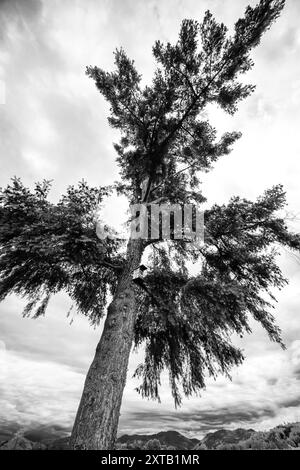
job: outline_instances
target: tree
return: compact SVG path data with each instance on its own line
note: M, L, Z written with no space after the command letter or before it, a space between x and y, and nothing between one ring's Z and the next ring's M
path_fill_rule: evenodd
M108 307L103 332L87 376L70 443L74 449L110 449L114 446L131 345L145 345L145 359L135 372L142 380L138 390L143 396L159 399L160 374L165 369L169 370L171 388L176 405L181 404L181 396L198 392L205 384L205 374L229 374L231 367L240 364L243 358L242 352L231 343L230 336L235 332L241 335L250 331L249 316L261 323L272 340L282 344L279 330L270 311L274 299L271 289L282 287L286 282L276 262L276 253L281 245L296 250L300 248L299 236L290 232L279 212L285 204L285 194L281 185L270 189L255 202L235 197L226 205L215 205L205 213L206 244L199 246L184 238L166 241L161 237L148 240L130 238L125 249L118 238L98 239L95 228L95 212L112 188L89 188L85 182L70 188L56 205L48 201L49 182L38 183L33 192L26 189L18 179L1 192L0 263L1 280L0 299L11 293L30 297L24 314L43 315L50 296L61 290L67 291L80 312L96 324L103 317L109 293L114 298ZM110 125L121 131L121 141L115 145L122 182L116 184L117 192L127 196L130 204L139 203L146 206L156 201L183 206L187 204L201 205L205 200L199 185L198 173L209 171L218 158L229 153L231 147L240 136L238 132L226 133L219 141L214 128L202 113L209 104L219 105L226 113L234 114L239 102L251 94L255 88L237 79L253 67L250 53L282 11L285 0L261 0L257 6L247 8L244 17L236 22L233 35L229 37L226 25L217 23L210 12L206 12L203 21L183 20L177 44L156 42L152 51L158 65L151 84L142 88L140 74L122 49L115 52L115 71L108 73L97 67L87 67L87 75L94 79L98 89L111 105ZM145 252L153 257L153 267L149 266L142 283L133 282L133 271L138 267ZM187 268L189 260L199 260L199 273L192 277Z
M159 440L157 439L151 439L145 443L144 449L147 450L161 450L161 444Z

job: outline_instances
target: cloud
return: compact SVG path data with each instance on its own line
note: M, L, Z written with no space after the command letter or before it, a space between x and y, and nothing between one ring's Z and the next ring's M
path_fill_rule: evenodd
M24 433L24 436L31 441L38 442L47 440L51 441L55 439L68 436L70 433L70 427L63 427L59 425L48 426L47 424L43 426L38 426Z
M27 359L39 362L46 362L50 361L59 365L72 367L78 372L85 374L89 366L95 350L96 346L101 334L102 326L95 328L91 327L87 319L71 312L71 316L67 318L67 314L70 309L71 303L66 295L59 295L51 300L48 309L46 317L41 317L34 320L30 318L22 318L21 313L24 307L25 303L13 296L7 299L2 306L2 314L0 317L0 338L7 351L21 355Z
M76 408L82 383L82 378L80 374L65 366L58 366L57 364L49 362L39 362L23 358L12 352L7 350L6 353L7 368L0 386L0 397L1 421L6 427L10 424L17 424L24 429L29 429L37 425L59 425L70 430L73 421Z

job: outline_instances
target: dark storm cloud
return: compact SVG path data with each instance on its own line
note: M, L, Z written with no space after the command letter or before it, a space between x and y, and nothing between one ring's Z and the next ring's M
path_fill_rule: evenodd
M33 426L28 430L23 433L26 438L35 442L39 442L47 440L52 440L68 436L70 434L72 427L64 427L59 425L55 425L49 426L46 425L42 426Z
M130 419L139 422L150 421L156 418L163 423L173 425L178 427L180 422L181 429L185 422L188 428L191 422L199 424L199 429L202 429L202 426L225 427L234 423L242 422L251 424L259 419L267 417L267 418L274 417L276 413L273 409L251 409L237 409L233 408L221 408L214 410L196 412L194 411L189 412L165 413L153 412L149 413L145 412L132 412Z
M281 401L279 404L280 407L285 408L290 408L299 407L300 405L300 397L299 397L295 399L285 400Z

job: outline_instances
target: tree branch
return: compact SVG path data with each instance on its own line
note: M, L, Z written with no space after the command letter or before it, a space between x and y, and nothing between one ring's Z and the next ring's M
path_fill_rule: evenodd
M108 261L103 261L99 264L110 269L117 271L121 271L123 269L123 265L116 265Z

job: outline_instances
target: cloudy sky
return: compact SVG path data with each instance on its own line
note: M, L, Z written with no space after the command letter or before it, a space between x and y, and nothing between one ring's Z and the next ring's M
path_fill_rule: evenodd
M51 197L55 200L69 185L85 179L92 185L110 184L118 177L112 142L118 138L106 121L108 107L96 90L93 82L85 76L85 65L98 65L106 69L112 68L112 51L122 45L135 62L146 83L154 67L150 48L156 39L175 40L182 18L200 19L207 8L230 27L243 13L245 6L257 2L246 0L113 0L0 0L0 155L1 161L0 186L5 186L13 175L20 176L29 187L36 181L45 178L54 180ZM244 349L247 358L243 366L233 371L232 383L221 377L214 381L208 380L206 389L201 396L186 400L180 410L174 410L166 379L161 390L162 404L141 399L134 390L137 383L130 377L141 357L137 354L132 355L122 409L119 433L146 433L173 429L198 438L208 431L222 428L248 427L263 429L283 422L300 420L300 263L290 253L283 253L279 261L290 285L277 295L276 316L287 346L286 352L271 343L259 327L253 324L253 335L236 342ZM231 118L216 110L211 113L212 122L221 130L239 130L244 134L232 153L218 162L211 174L203 176L203 190L209 202L226 202L233 194L256 199L266 188L282 182L287 190L288 211L296 216L295 225L300 217L300 147L299 132L300 92L300 0L287 0L287 6L282 16L253 55L256 65L247 78L257 85L256 93L240 106L239 112ZM93 329L85 319L76 316L71 324L66 314L71 304L66 296L60 295L52 300L46 317L35 320L21 318L23 300L11 297L0 305L0 423L1 435L21 429L47 433L71 430L85 376L102 329ZM125 201L118 201L119 208Z

